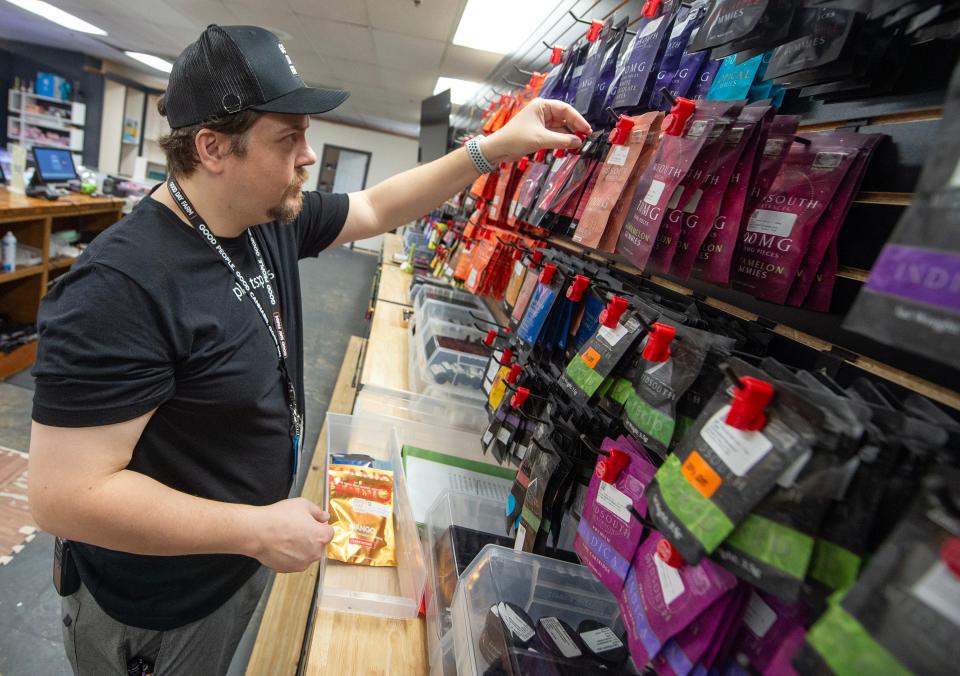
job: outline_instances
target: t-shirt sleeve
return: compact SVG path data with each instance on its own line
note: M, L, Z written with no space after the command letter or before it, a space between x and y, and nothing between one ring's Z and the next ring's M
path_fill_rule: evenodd
M349 198L347 194L306 191L303 195L303 206L300 215L295 223L297 229L299 258L314 257L331 245L340 234L345 224L349 208Z
M71 272L69 276L54 286L41 303L38 318L39 341L37 358L32 372L36 380L32 418L42 424L60 427L87 427L119 423L141 416L169 399L175 391L175 352L170 336L168 313L144 288L119 271L93 262Z

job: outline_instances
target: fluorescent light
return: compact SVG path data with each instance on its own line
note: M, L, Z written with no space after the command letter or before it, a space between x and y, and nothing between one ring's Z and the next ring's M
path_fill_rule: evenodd
M437 94L448 89L451 89L451 103L457 105L463 104L470 100L483 83L444 77L439 77L433 93Z
M128 51L123 52L128 56L134 59L163 72L170 73L173 65L171 62L150 54Z
M515 51L547 17L556 6L556 0L468 0L453 40L453 44L496 53L505 54Z
M7 0L8 2L67 28L71 30L97 35L106 36L107 32L42 0Z

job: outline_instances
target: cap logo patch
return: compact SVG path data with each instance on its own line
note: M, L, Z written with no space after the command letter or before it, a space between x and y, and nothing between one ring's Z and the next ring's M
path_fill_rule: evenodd
M299 77L299 75L288 54L283 44L278 42L278 47L280 51L284 56L292 74Z

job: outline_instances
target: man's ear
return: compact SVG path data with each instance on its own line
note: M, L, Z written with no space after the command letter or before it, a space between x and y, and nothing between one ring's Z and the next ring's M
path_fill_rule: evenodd
M222 173L224 169L224 161L230 153L231 141L227 135L204 128L195 134L195 147L202 166L211 173L216 174Z

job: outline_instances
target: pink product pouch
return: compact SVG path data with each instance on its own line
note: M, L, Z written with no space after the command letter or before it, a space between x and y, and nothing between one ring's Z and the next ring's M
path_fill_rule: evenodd
M861 134L846 132L834 132L832 136L845 145L849 145L856 153L856 157L812 235L796 278L788 296L787 303L796 306L802 305L824 260L827 249L836 238L862 182L870 158L875 147L884 137L880 134Z
M522 211L530 208L540 186L542 180L548 171L548 166L546 162L539 162L533 164L524 176L518 195L516 210L517 215L523 212Z
M672 272L681 277L689 276L701 247L717 220L728 189L734 189L738 186L731 186L731 179L742 157L749 151L752 160L758 136L766 120L774 115L771 106L747 106L740 114L728 132L718 154L714 169L701 189L702 193L696 201L694 208L688 203L683 219L676 252L673 257Z
M700 248L693 266L694 276L710 283L725 285L729 283L731 266L743 220L754 191L759 190L758 185L770 185L788 151L799 123L799 116L778 116L768 125L761 126L755 144L745 150L736 166L715 221Z
M734 106L740 106L738 102L722 101L706 101L700 103L681 136L663 135L656 157L638 182L630 209L616 248L616 252L624 254L634 266L641 270L645 268L667 209L676 208L682 195L680 188L710 136L716 121Z
M720 598L736 586L736 577L709 559L705 559L695 566L685 565L676 569L666 563L657 552L657 547L664 538L659 532L652 532L637 549L619 603L627 630L630 653L638 667L645 665L657 655L668 640L681 632Z
M794 142L769 191L755 203L740 235L734 266L734 288L763 300L781 304L785 302L816 227L858 153L827 135L811 134L809 146Z
M650 260L651 267L662 272L668 271L674 256L685 216L694 212L703 196L703 188L716 170L718 158L733 123L740 111L742 103L733 107L722 116L718 117L706 141L686 177L670 202L676 202L676 206L668 209L654 244Z
M835 238L828 248L820 267L814 278L810 289L805 299L803 307L810 310L821 312L830 312L833 290L835 284L839 261L838 256L837 242Z
M645 527L629 513L630 505L645 518L647 511L645 491L656 472L656 467L645 457L626 444L621 444L611 439L605 439L601 447L604 450L618 449L628 454L629 462L612 484L600 479L604 458L598 459L598 467L591 477L573 547L583 563L590 569L602 584L616 596L621 592L633 557Z
M783 601L774 596L752 590L743 617L737 649L749 659L752 666L762 674L790 673L777 670L781 667L789 664L792 653L788 653L785 660L781 648L788 637L796 634L796 630L800 628L802 641L803 630L808 618L806 606L800 603Z
M686 676L692 672L695 666L708 649L713 638L724 622L728 606L734 599L736 592L731 591L719 599L679 634L665 643L660 653L653 659L653 668L659 676Z

